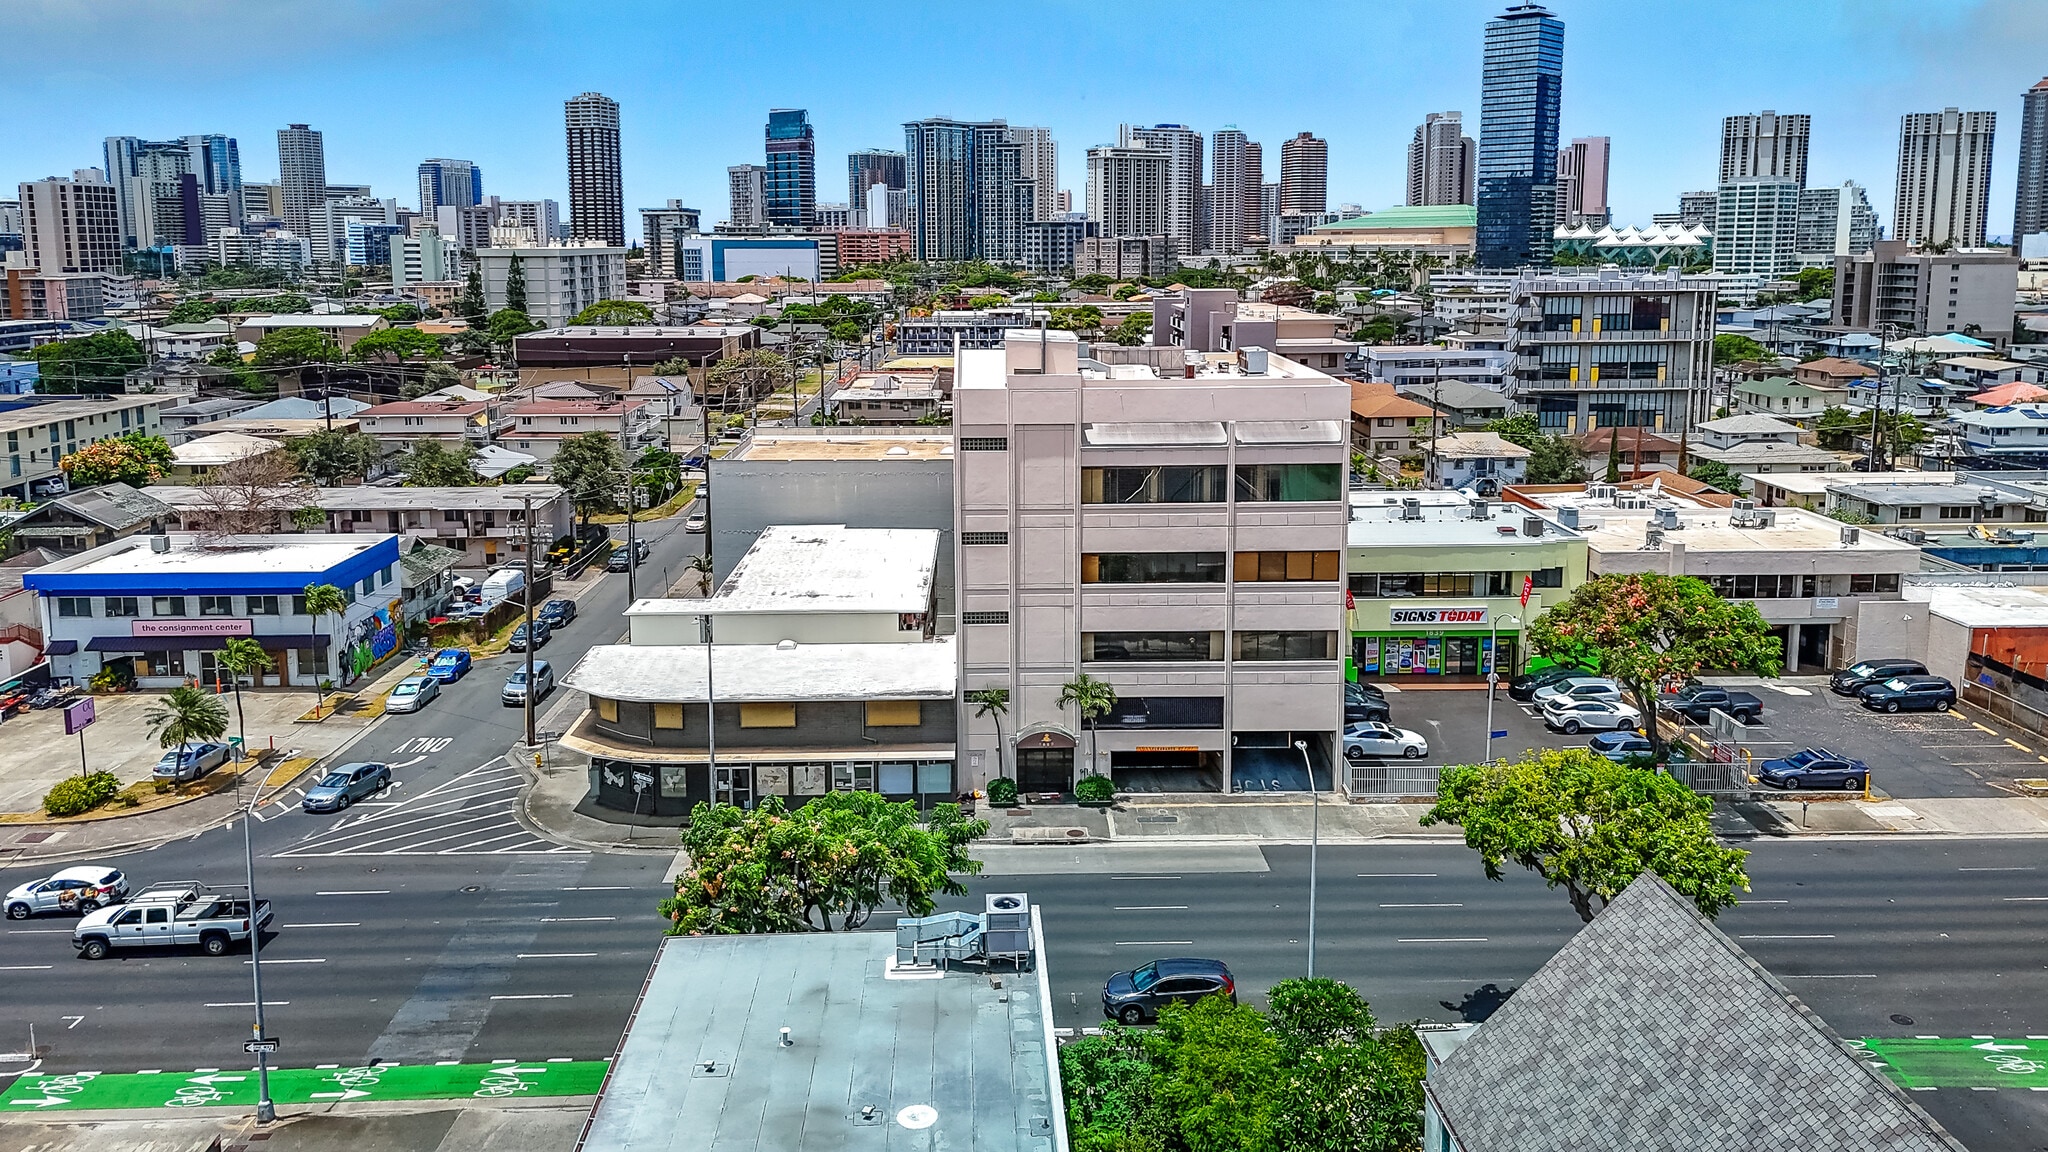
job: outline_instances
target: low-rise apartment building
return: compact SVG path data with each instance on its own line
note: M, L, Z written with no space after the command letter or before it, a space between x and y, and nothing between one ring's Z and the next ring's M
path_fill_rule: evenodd
M1511 372L1514 355L1505 349L1455 348L1432 345L1368 345L1359 350L1369 379L1387 381L1402 389L1423 392L1438 381L1453 383L1461 381L1486 387L1498 394L1505 388Z
M2006 249L1962 249L1941 253L1919 251L1898 240L1881 240L1867 253L1835 257L1834 325L1869 333L1891 325L1913 336L1952 332L1988 341L2001 350L2011 342L2019 273L2019 258Z
M533 455L543 462L551 460L565 441L597 431L617 439L628 456L661 441L662 426L644 401L619 399L606 401L586 400L530 400L517 405L509 414L510 426L499 439L502 446Z
M235 332L237 342L258 343L270 332L287 329L308 328L320 332L343 353L349 352L358 341L372 332L391 327L384 317L372 314L280 314L251 316L240 321Z
M1309 766L1323 778L1333 762L1341 709L1345 495L1350 389L1346 383L1257 348L1191 357L1184 371L1084 360L1071 332L1011 331L1000 349L962 351L956 379L956 525L960 562L962 688L1006 688L1011 704L999 736L993 718L962 712L969 774L977 787L1006 772L1027 792L1069 792L1079 774L1106 774L1125 790L1210 791L1307 786ZM1062 687L1083 673L1112 685L1118 699L1107 714L1087 719L1060 703Z
M1355 449L1373 458L1416 456L1424 452L1432 439L1446 431L1444 418L1428 405L1398 394L1392 384L1377 382L1352 382L1351 389L1351 439Z
M1347 360L1362 347L1337 335L1345 318L1286 305L1239 301L1235 289L1188 289L1179 295L1160 296L1152 302L1153 324L1150 345L1179 347L1196 352L1232 352L1247 348L1263 348L1301 366L1336 375L1345 374Z
M315 530L336 534L397 534L407 542L422 541L460 553L463 567L486 567L523 558L526 539L525 507L532 502L535 546L544 553L573 529L573 508L558 485L539 483L459 487L406 487L381 485L293 486L276 490L262 503L273 517L265 530L280 534L297 531L295 515L308 508L325 513ZM154 484L145 492L169 506L173 528L191 529L216 508L205 488Z
M592 647L562 682L589 695L589 708L562 739L563 745L591 757L591 795L597 805L644 814L682 814L705 802L751 806L772 795L792 808L831 791L873 791L894 799L951 800L961 788L954 771L958 668L954 639L933 635L938 531L812 526L768 528L713 597L702 599L642 599L628 608L629 642Z
M477 448L512 430L514 422L498 400L455 401L423 399L376 404L357 413L363 432L375 438L385 453L404 451L413 441L432 440L448 447L464 444Z
M1676 274L1624 272L1609 268L1586 274L1546 273L1522 275L1514 284L1509 347L1514 354L1511 394L1522 408L1534 410L1545 432L1572 435L1595 426L1643 426L1658 431L1677 431L1704 417L1711 384L1717 293L1711 281Z
M161 435L161 412L170 398L144 395L111 395L89 399L44 401L10 400L0 403L0 444L4 444L6 467L0 478L0 495L29 499L63 492L68 487L61 466L63 458L92 443L136 432Z
M1560 525L1555 515L1500 501L1467 499L1453 492L1427 491L1416 493L1352 492L1346 557L1349 657L1357 675L1376 678L1514 675L1525 661L1524 628L1543 612L1566 598L1586 579L1588 549L1583 536Z

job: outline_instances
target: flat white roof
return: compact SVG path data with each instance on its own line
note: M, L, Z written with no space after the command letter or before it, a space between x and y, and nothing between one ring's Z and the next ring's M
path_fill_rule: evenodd
M1957 474L1953 472L1907 471L1871 473L1758 473L1745 477L1760 485L1802 495L1824 495L1830 490L1850 485L1865 486L1874 485L1945 484L1954 482Z
M1841 540L1843 524L1828 517L1798 509L1774 508L1775 523L1769 528L1739 527L1730 524L1731 510L1696 506L1680 510L1681 529L1665 532L1663 551L1673 542L1683 544L1690 554L1738 552L1767 554L1824 552L1879 554L1919 553L1919 548L1864 527L1856 543L1846 544ZM1646 530L1651 527L1649 511L1597 509L1581 521L1580 531L1595 550L1611 553L1645 550Z
M2048 594L2026 587L1966 587L1908 584L1902 590L1902 599L1925 601L1931 613L1967 627L2048 627Z
M955 639L949 636L914 644L838 644L710 645L713 684L706 686L707 647L703 645L604 645L592 647L561 682L597 697L645 702L704 703L712 686L721 701L766 701L904 699L952 700L956 692L957 674Z
M642 600L629 607L627 615L824 612L875 612L920 613L931 609L940 533L935 529L849 528L843 525L775 525L767 527L710 599Z
M41 571L71 575L243 573L266 571L325 571L394 537L390 534L288 534L230 537L226 543L210 546L196 533L169 533L170 550L160 553L152 550L149 535L138 535L52 564Z
M256 316L241 321L239 326L254 327L318 327L327 328L350 327L368 327L383 321L383 317L372 314L279 314Z

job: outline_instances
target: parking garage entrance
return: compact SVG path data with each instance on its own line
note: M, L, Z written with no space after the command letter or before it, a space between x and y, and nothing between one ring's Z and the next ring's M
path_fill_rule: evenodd
M1331 735L1321 732L1236 732L1232 736L1231 792L1310 792L1310 770L1314 772L1314 789L1320 791L1331 791L1333 784L1330 755ZM1305 749L1296 749L1295 741L1303 742Z
M1222 792L1225 786L1221 750L1204 751L1194 746L1165 745L1142 745L1129 751L1112 751L1110 755L1112 779L1119 792L1148 793Z

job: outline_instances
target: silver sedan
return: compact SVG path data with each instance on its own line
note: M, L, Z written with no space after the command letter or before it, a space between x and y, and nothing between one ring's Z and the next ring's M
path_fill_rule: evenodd
M416 676L404 679L392 689L385 706L386 713L407 713L416 712L438 697L441 682L431 677Z

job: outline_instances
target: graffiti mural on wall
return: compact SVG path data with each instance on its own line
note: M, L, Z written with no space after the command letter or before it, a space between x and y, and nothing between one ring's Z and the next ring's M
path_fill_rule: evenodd
M404 621L402 600L393 599L381 608L352 623L343 638L343 684L351 683L399 646Z

